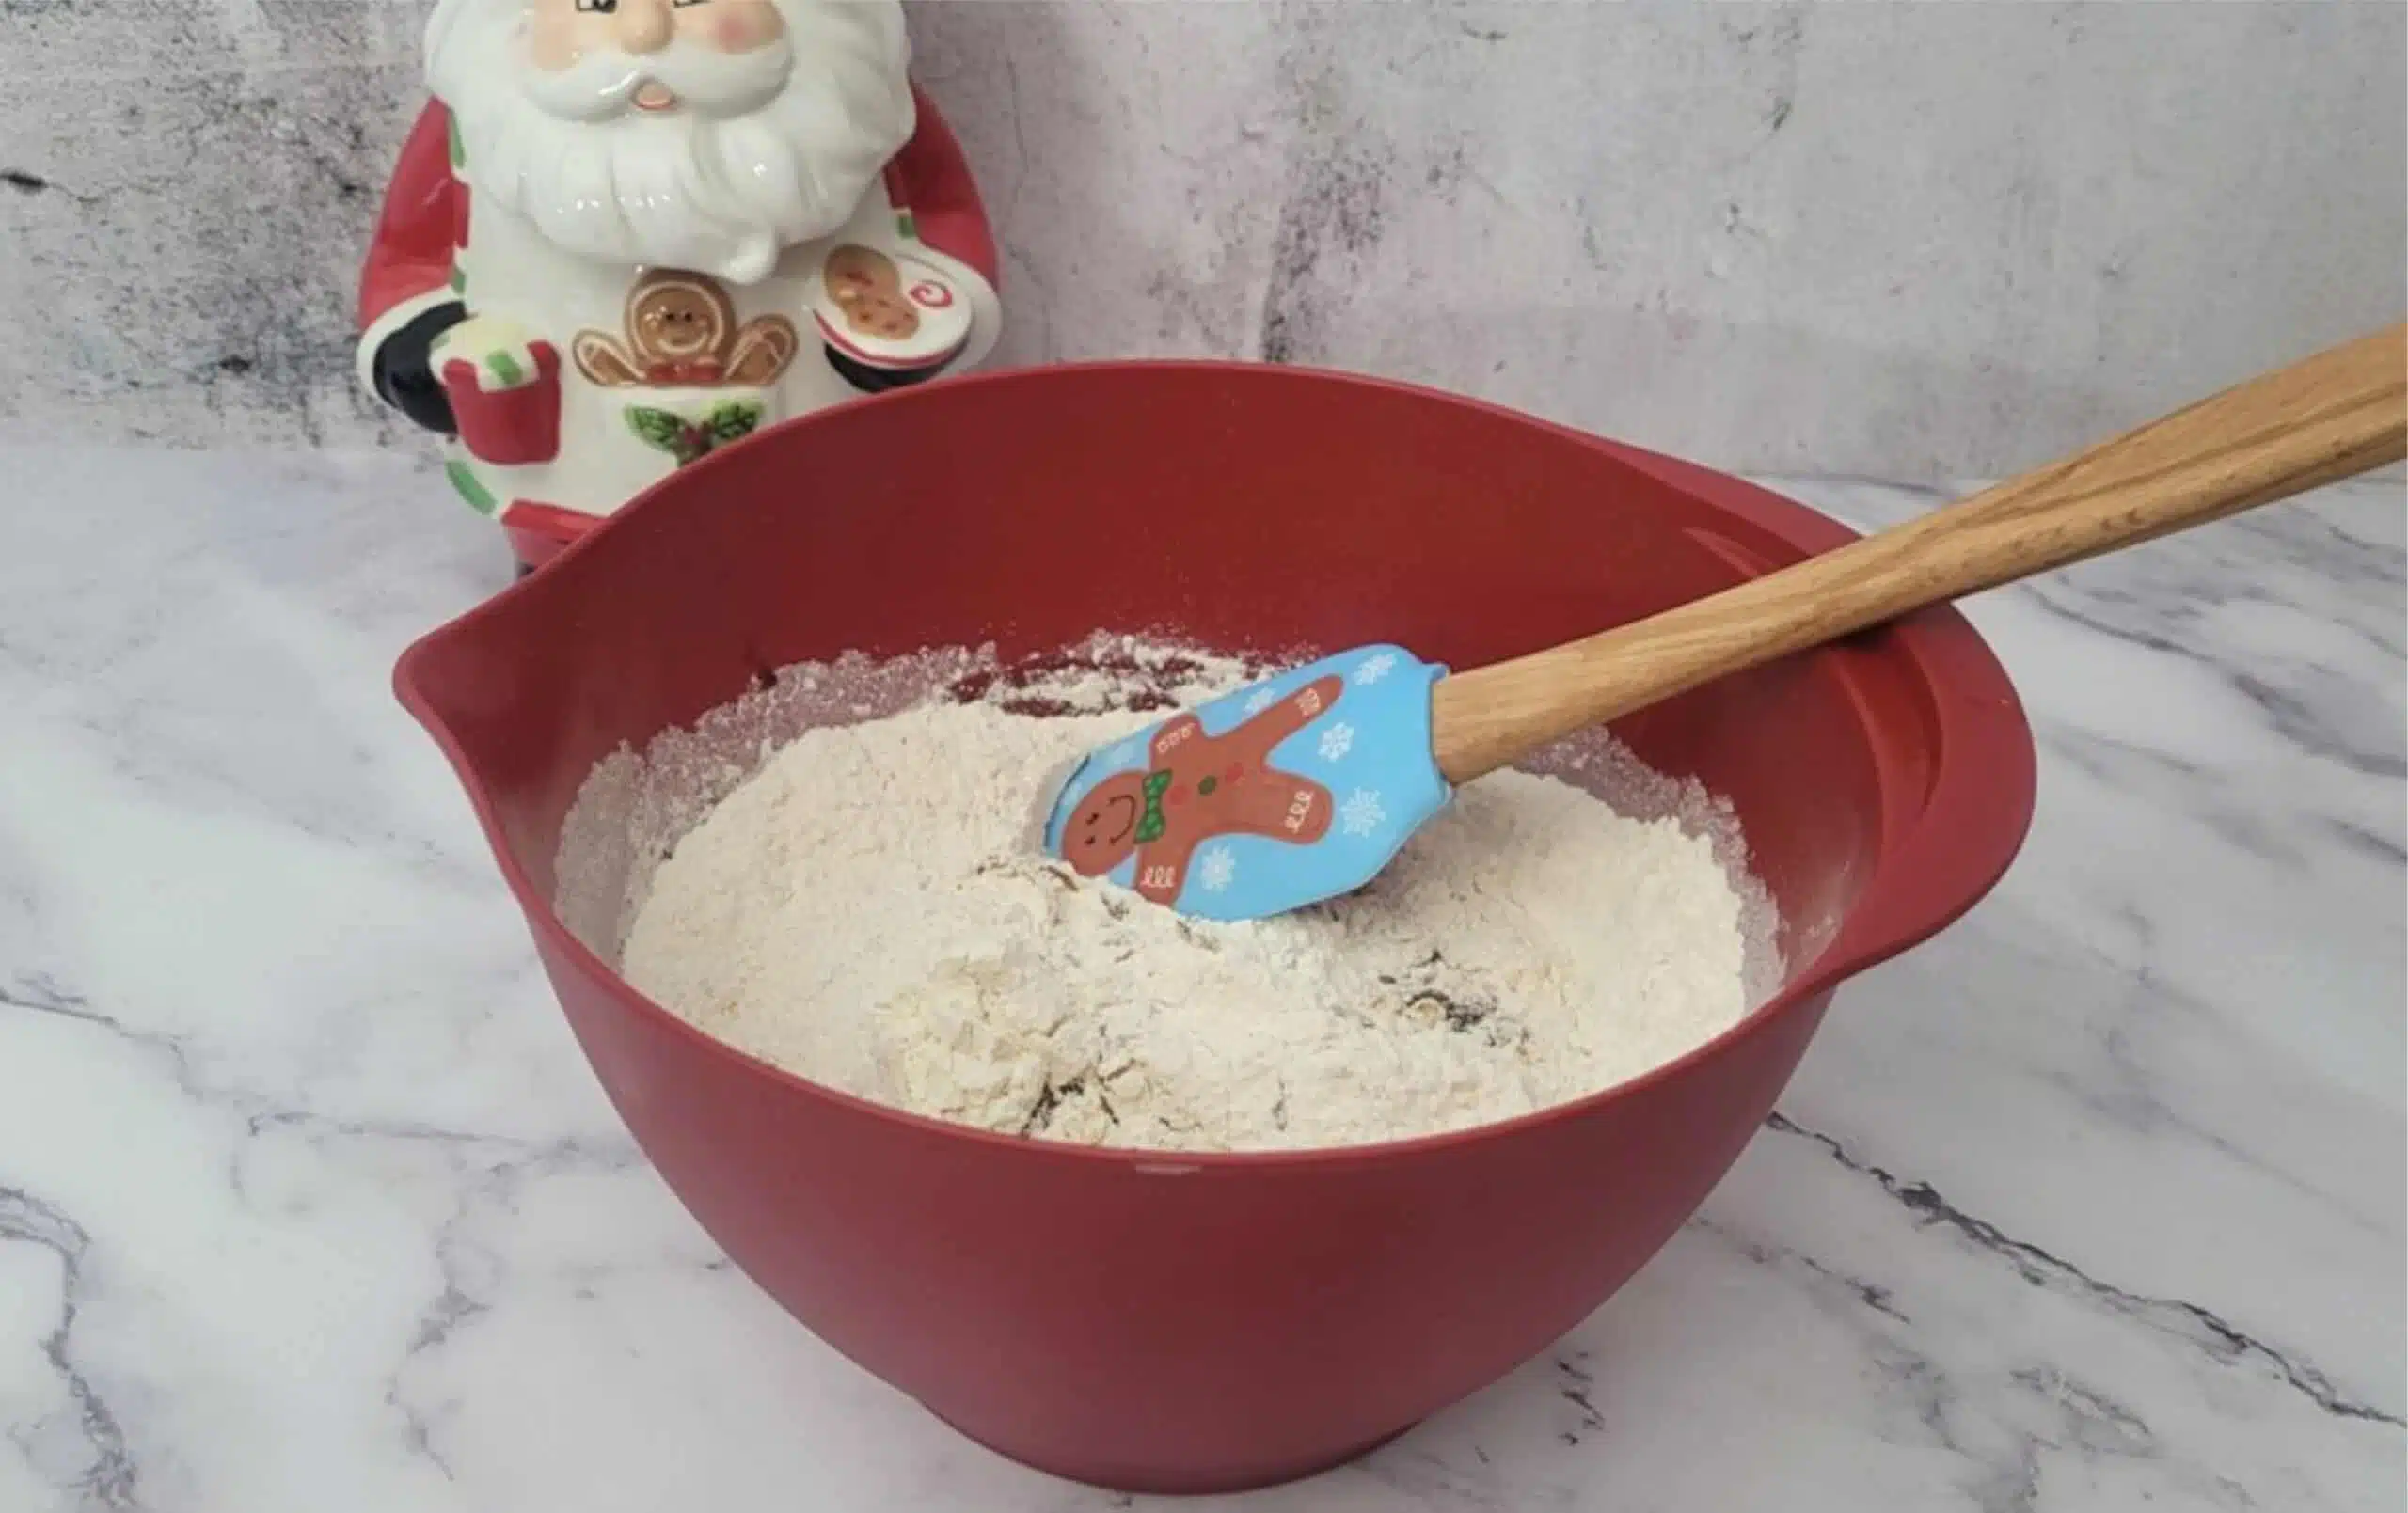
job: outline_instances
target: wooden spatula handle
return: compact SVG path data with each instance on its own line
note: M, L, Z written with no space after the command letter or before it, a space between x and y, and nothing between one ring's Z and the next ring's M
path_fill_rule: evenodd
M1923 608L2249 509L2400 459L2408 449L2408 325L2329 350L1913 521L1647 620L1516 659L1447 677L1434 688L1434 733L1439 766L1451 782L1465 782L1577 729L1621 716L1714 679Z

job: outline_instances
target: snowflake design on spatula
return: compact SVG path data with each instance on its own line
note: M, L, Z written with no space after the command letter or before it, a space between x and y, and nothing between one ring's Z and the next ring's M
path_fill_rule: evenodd
M1197 881L1207 892L1218 893L1225 891L1234 880L1237 871L1237 859L1230 850L1224 846L1207 850L1197 860Z
M1386 824L1386 816L1379 793L1373 791L1358 789L1351 794L1338 812L1340 829L1349 836L1363 837L1370 834Z
M1356 686L1371 686L1382 681L1398 665L1395 654L1388 652L1380 652L1365 659L1354 670L1352 681Z

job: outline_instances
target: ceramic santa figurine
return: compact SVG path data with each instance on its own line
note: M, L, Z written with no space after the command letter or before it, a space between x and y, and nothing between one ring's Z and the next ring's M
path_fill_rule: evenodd
M989 225L956 140L907 77L908 43L897 0L439 0L425 36L431 100L404 147L362 277L358 358L362 379L384 403L450 441L449 476L470 503L503 525L523 567L537 565L668 473L774 421L975 363L997 336L996 259Z

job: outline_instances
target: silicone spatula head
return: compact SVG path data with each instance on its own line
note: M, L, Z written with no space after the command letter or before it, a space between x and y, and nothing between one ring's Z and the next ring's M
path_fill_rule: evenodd
M1186 914L1225 921L1267 917L1350 891L1371 880L1419 826L1445 806L1452 791L1437 766L1432 741L1432 688L1446 670L1390 644L1357 648L1250 685L1091 753L1072 769L1053 796L1042 835L1044 849L1084 875L1108 879Z

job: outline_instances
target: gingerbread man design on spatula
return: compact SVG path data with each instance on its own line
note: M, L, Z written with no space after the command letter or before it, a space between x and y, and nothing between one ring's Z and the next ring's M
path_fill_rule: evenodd
M1328 788L1268 765L1273 749L1320 717L1343 693L1344 680L1330 675L1308 683L1220 736L1209 735L1195 713L1175 717L1155 730L1149 743L1149 768L1112 776L1085 796L1063 827L1060 853L1083 875L1101 876L1135 855L1134 890L1156 903L1170 903L1183 888L1190 861L1200 845L1220 836L1249 835L1309 845L1328 831L1334 811Z
M1041 805L1040 846L1072 870L1204 919L1259 919L1357 887L1383 867L1405 837L1447 801L1448 788L1428 754L1429 687L1445 670L1390 644L1355 648L1219 696L1052 774Z

